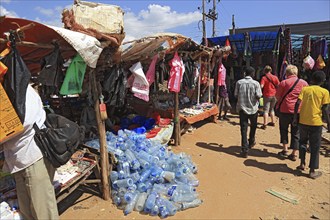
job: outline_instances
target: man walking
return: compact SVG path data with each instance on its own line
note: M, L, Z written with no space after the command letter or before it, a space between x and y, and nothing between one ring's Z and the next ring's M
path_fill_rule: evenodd
M328 124L329 124L329 117L326 112L327 107L330 104L329 91L325 89L320 86L326 79L324 71L317 71L313 73L311 83L312 85L303 88L299 96L295 106L294 123L297 124L297 114L300 103L302 103L301 106L299 122L300 139L299 144L299 156L301 161L300 166L296 167L301 170L305 170L305 160L307 149L307 144L309 141L310 151L311 153L310 158L309 169L310 167L309 176L310 178L315 179L321 176L321 171L314 171L319 168L319 151L321 142L321 138L322 130L323 126L322 115L324 115Z
M236 82L235 90L234 95L238 98L237 107L237 111L239 112L241 135L241 143L242 149L241 156L247 159L249 147L250 149L256 144L255 140L255 136L257 125L258 111L259 99L261 98L262 94L260 85L257 81L253 79L256 70L252 67L247 67L245 71L245 77L242 79ZM248 120L251 124L250 128L249 139L247 139Z

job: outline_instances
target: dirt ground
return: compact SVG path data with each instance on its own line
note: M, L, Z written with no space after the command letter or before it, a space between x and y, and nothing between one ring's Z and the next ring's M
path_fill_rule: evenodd
M301 173L295 169L299 162L293 162L287 159L279 158L276 153L280 152L278 123L273 127L269 127L265 130L257 129L256 139L257 144L249 153L249 158L240 158L240 130L237 116L230 116L230 121L218 121L214 123L207 120L193 125L198 128L191 133L187 133L182 136L181 147L171 147L175 153L185 152L191 155L194 161L198 166L198 177L200 184L197 190L203 202L201 206L180 212L167 219L300 219L330 219L330 159L329 154L330 146L323 141L320 158L320 170L324 174L318 179L314 180L307 178L308 170ZM105 201L101 199L98 191L90 187L79 187L76 192L60 203L59 207L61 220L70 219L158 219L160 218L138 213L136 211L124 217L123 211L118 209L109 201ZM270 188L282 195L286 194L291 198L296 198L299 204L293 204L283 200L267 192ZM257 120L262 123L262 117Z

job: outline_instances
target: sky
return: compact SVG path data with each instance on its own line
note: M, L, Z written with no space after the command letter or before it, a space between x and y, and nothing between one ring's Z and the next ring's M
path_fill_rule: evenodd
M161 1L151 0L89 0L87 1L120 6L124 12L124 30L126 33L126 37L124 41L127 41L162 32L169 32L178 33L191 38L198 43L201 41L203 35L202 28L202 0L165 0ZM216 10L218 14L218 18L216 21L216 36L221 36L228 35L229 31L232 27L232 15L234 15L236 28L241 28L287 24L291 24L324 21L330 21L330 0L227 0L216 0ZM61 20L61 13L64 8L70 8L75 0L0 0L0 15L4 15L23 18L54 26L63 27ZM212 37L212 21L206 21L206 37ZM213 0L205 0L205 11L208 12L213 6Z

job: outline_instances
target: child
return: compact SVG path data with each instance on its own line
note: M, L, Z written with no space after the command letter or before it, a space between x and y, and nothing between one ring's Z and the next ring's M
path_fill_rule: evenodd
M329 92L328 90L321 87L320 85L324 82L326 77L324 71L317 71L313 73L311 81L311 86L304 87L301 92L296 103L295 107L294 122L297 123L297 114L300 103L302 103L300 112L299 121L300 140L299 143L299 157L301 162L297 169L304 170L305 168L305 158L307 150L307 146L308 140L310 147L310 158L309 169L310 167L309 176L310 178L315 179L321 176L323 174L319 171L314 171L319 168L319 151L321 142L322 126L323 128L322 114L324 114L326 118L328 125L329 123L329 115L326 114L327 105L330 103Z

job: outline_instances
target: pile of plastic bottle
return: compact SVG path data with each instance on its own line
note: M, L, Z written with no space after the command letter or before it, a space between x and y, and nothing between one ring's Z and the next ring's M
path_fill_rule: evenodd
M123 209L125 216L134 210L155 216L158 215L163 218L174 215L179 211L199 206L203 201L199 199L195 187L199 186L199 181L194 175L197 171L197 167L192 161L190 156L184 153L176 154L167 150L166 146L154 141L147 139L144 134L136 134L135 132L127 130L119 130L117 136L110 132L106 132L106 138L108 151L114 154L117 159L117 171L111 171L110 176L112 188L111 194L113 202L118 208ZM96 139L86 142L86 145L99 150L99 140Z

